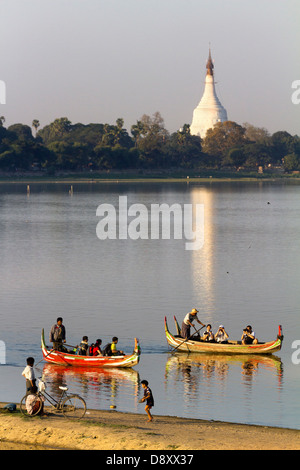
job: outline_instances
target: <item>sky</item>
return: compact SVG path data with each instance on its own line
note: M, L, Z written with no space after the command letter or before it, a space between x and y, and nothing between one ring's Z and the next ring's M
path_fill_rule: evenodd
M116 119L123 118L127 131L144 114L152 115L159 110L169 132L175 132L186 123L191 124L193 112L203 94L209 43L214 61L217 94L228 115L228 119L241 124L247 122L255 126L264 127L271 133L281 130L300 135L300 106L292 103L292 83L300 78L300 0L0 0L0 80L6 84L6 104L0 103L0 115L6 118L5 126L17 123L31 125L33 119L38 119L42 127L60 117L67 117L73 123L115 123Z

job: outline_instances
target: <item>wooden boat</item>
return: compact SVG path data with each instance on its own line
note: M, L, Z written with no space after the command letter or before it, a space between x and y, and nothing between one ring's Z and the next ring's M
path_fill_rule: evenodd
M49 363L67 366L85 367L86 368L90 367L93 368L97 367L102 368L109 368L107 367L115 368L119 367L126 368L131 368L139 363L141 353L138 339L135 337L135 344L133 353L131 355L113 356L82 356L65 352L55 351L46 347L44 336L44 330L43 328L41 338L41 346L44 360Z
M175 316L174 318L177 334L173 336L168 329L167 319L165 316L165 332L167 341L170 346L178 351L201 353L226 354L272 354L281 349L283 338L281 325L279 325L279 332L276 339L274 341L266 342L259 342L258 344L242 345L240 341L228 341L228 343L222 344L214 342L208 342L197 339L189 338L191 339L186 340L180 336L181 331L180 327Z

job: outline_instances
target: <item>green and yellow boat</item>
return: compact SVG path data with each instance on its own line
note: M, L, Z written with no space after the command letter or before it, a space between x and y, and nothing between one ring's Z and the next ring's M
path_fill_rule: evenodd
M199 337L185 339L181 337L181 330L179 325L175 316L174 318L177 335L172 335L169 330L166 316L165 319L165 331L167 342L174 350L192 353L197 353L230 354L262 354L266 355L275 353L281 349L283 340L282 327L280 324L277 337L275 340L267 342L259 342L255 344L242 345L241 341L233 341L229 340L228 343L221 343L204 341Z

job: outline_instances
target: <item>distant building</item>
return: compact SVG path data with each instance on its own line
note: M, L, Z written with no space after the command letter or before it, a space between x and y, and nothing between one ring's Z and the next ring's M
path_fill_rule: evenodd
M209 55L206 67L207 71L205 81L205 87L203 95L197 107L194 109L192 123L190 127L190 131L192 135L197 135L204 138L208 129L213 127L218 122L223 122L228 120L226 110L221 104L217 96L215 88L214 73L213 71L214 67L209 48Z

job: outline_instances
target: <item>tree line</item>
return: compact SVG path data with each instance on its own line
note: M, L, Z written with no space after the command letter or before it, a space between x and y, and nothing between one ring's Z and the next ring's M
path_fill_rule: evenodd
M157 112L150 116L145 114L132 126L129 133L124 127L124 120L120 117L114 125L93 123L87 125L80 123L72 124L67 117L58 118L41 129L38 119L32 120L32 127L19 123L5 127L5 118L0 116L0 171L28 171L36 169L54 173L60 170L75 170L152 169L184 168L189 169L229 169L236 170L280 166L286 171L300 170L300 136L292 135L285 131L278 131L271 135L265 128L259 128L247 123L240 125L233 121L219 122L213 128L208 130L204 139L190 134L190 126L186 124L179 130L171 134L167 131L161 114Z

